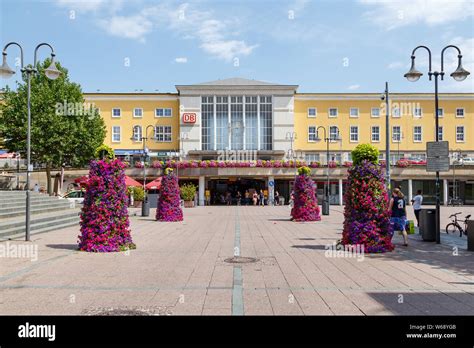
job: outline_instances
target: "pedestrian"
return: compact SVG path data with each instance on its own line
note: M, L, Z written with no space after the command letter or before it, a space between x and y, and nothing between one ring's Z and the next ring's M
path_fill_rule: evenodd
M411 202L413 205L414 213L417 221L417 225L419 228L419 215L421 210L421 206L423 201L422 190L417 190L417 194L413 198L411 201Z
M239 205L241 205L242 196L240 192L241 191L238 191L236 196L237 200L237 205L241 206Z
M256 191L254 191L253 196L253 205L256 206L257 204L258 196Z
M265 203L265 199L263 190L260 190L260 203L259 201L260 206L264 206Z
M275 191L274 200L275 198L275 203L278 207L279 203L279 192L277 191Z
M249 205L250 201L250 194L248 190L246 190L245 193L245 205Z
M392 197L390 201L389 210L391 213L391 222L394 227L394 233L397 231L402 233L404 241L403 246L408 246L408 235L406 231L406 205L403 193L397 188L395 188L392 193Z
M34 186L33 192L34 191L35 192L39 192L40 189L38 184L37 182Z
M227 190L226 197L226 203L227 205L231 205L232 199L231 193L228 191Z

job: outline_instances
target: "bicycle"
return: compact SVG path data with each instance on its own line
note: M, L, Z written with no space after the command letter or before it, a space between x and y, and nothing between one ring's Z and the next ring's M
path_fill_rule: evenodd
M462 206L463 204L463 203L462 199L458 198L456 198L450 197L448 202L448 206Z
M452 233L459 232L461 238L463 234L467 236L467 223L469 219L471 216L470 214L466 216L465 217L463 223L464 221L464 228L459 224L457 216L458 215L463 213L461 212L453 214L448 217L451 218L451 222L447 224L446 228L446 232L447 234Z

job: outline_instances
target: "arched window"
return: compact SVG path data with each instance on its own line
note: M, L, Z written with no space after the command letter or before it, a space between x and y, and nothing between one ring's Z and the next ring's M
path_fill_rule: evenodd
M142 135L142 127L137 125L133 127L133 140L136 141L141 141Z

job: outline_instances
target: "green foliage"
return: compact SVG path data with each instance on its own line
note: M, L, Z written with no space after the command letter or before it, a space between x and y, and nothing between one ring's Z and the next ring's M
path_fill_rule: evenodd
M64 164L72 166L82 166L88 163L94 156L95 149L103 143L106 132L105 125L96 107L84 108L84 100L80 85L70 81L68 77L68 70L56 63L58 68L62 73L56 80L50 80L45 76L44 71L51 63L50 58L37 64L38 74L31 76L31 161L42 164L47 168L59 168ZM20 152L24 159L26 155L27 111L27 75L23 73L22 80L17 82L15 91L6 86L0 104L0 139L5 139L3 146L11 152Z
M301 175L309 175L311 173L311 169L308 167L305 166L298 168L298 174Z
M96 159L114 159L115 156L114 151L113 149L105 144L103 144L96 148L94 155Z
M180 193L181 199L185 200L186 201L190 201L194 200L195 195L196 191L196 186L190 183L189 184L185 184L180 187Z
M135 186L137 187L133 187L133 196L135 201L143 201L145 196L145 193L143 187L141 187Z
M379 150L375 147L369 144L359 144L351 153L352 155L353 165L359 165L365 160L375 164L378 164L379 156Z

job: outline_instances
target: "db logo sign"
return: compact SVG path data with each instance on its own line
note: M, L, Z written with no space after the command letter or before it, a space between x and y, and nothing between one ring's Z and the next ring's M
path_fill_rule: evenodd
M196 113L183 113L182 120L183 118L183 123L195 123L197 118Z

